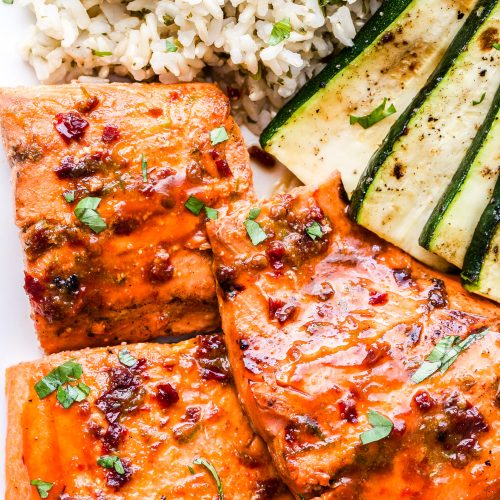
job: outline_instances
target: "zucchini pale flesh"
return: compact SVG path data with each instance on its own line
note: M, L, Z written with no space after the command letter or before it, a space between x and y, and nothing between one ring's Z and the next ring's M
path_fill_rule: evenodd
M472 240L464 259L462 274L465 288L496 301L500 303L500 178L498 178L490 201L482 215L474 233Z
M380 148L371 160L352 197L351 212L359 223L408 252L416 258L437 268L446 269L448 265L445 260L419 246L419 237L432 212L458 168L460 163L488 112L500 82L500 51L495 48L500 27L500 2L492 0L480 0L474 12L470 15L426 85L393 126Z
M334 170L340 171L344 185L349 195L355 187L370 158L377 149L393 123L424 85L475 4L477 0L386 0L356 36L353 47L346 48L330 61L322 72L305 85L297 95L280 111L261 136L261 145L286 165L304 183L321 183ZM381 105L385 98L396 107L396 113L365 129L358 124L350 124L350 115L365 116Z
M462 268L463 260L468 247L472 239L476 226L492 195L496 180L500 173L500 86L497 91L491 108L484 122L451 182L429 219L420 238L420 244L432 252L442 257L457 267Z

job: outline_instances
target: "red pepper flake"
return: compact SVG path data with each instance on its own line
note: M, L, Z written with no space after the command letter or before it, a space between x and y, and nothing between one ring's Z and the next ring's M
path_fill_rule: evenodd
M228 87L227 89L227 93L228 97L232 100L237 100L240 98L241 94L241 93L240 89L233 87Z
M427 391L419 391L414 395L413 399L416 405L420 411L425 412L429 411L436 406L436 402L430 395Z
M269 247L266 251L271 267L278 273L282 271L284 267L284 262L283 262L286 251L286 249L283 243L279 241L275 240L270 243Z
M156 397L161 407L166 408L171 406L179 401L179 397L178 393L172 385L168 383L164 383L157 386Z
M160 108L152 108L148 110L148 115L149 113L152 117L157 118L163 115L163 110Z
M210 153L214 161L219 174L222 177L227 177L232 176L232 173L230 168L226 160L221 158L218 152L214 150Z
M76 107L80 113L89 113L93 110L98 106L100 102L98 97L89 95L88 98L77 103Z
M385 305L388 301L388 294L386 293L382 293L375 291L370 291L369 304L372 305Z
M102 141L106 143L110 143L115 141L119 139L120 135L120 133L119 129L115 126L110 125L106 125L104 128L102 136Z
M356 408L355 401L349 398L349 399L339 401L338 406L341 418L346 421L352 423L358 423L358 414Z
M248 148L248 150L250 157L261 165L267 168L271 168L276 165L276 161L275 157L270 154L259 147L255 145Z
M73 112L69 112L67 113L61 113L56 115L54 122L54 127L66 143L69 143L73 140L79 141L83 136L89 124L79 113Z
M279 299L268 298L269 315L270 319L276 319L280 324L284 324L285 322L293 317L298 307L292 303L286 303Z

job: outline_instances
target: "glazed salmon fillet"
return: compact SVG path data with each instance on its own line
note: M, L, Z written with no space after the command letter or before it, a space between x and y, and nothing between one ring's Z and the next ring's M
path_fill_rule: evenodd
M348 218L337 177L318 188L298 188L257 206L241 201L229 216L209 224L224 332L237 389L252 423L267 443L276 468L297 497L333 499L500 499L500 362L499 307L465 292L457 279L429 270L398 249L362 229Z
M264 443L251 429L240 407L233 387L222 336L213 334L175 344L142 344L57 353L38 361L23 363L7 371L8 420L6 500L39 499L37 484L45 483L49 499L85 499L112 500L138 498L147 500L196 499L212 500L218 497L217 476L225 499L257 500L293 498L276 474ZM69 386L83 389L82 397L73 402ZM64 383L63 373L70 378ZM214 467L215 477L208 468Z
M32 313L43 349L49 352L130 341L138 342L162 335L214 331L220 324L214 282L211 272L211 255L205 232L205 221L237 199L244 197L253 189L248 155L238 128L231 117L228 98L212 84L165 85L159 84L75 84L0 90L0 121L5 149L10 160L15 187L16 217L26 256L25 288L31 301Z

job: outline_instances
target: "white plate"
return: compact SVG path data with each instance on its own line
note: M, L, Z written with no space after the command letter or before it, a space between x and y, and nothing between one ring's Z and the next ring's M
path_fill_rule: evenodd
M6 368L17 363L38 358L42 355L29 314L29 304L23 289L23 274L22 251L17 230L14 224L14 206L10 178L10 170L3 150L0 144L0 226L2 230L0 249L0 349L0 384L3 392L0 398L0 470L4 472L5 451L6 408L4 392L5 374ZM19 45L29 26L31 15L19 6L3 4L0 0L0 31L2 38L0 45L0 86L36 85L38 83L32 70L22 59ZM283 174L283 167L275 167L270 171L253 165L255 183L258 195L265 196L270 194L275 183ZM248 145L254 144L258 141L249 131L243 130ZM0 479L0 498L4 497L5 480ZM0 472L1 479L4 473Z

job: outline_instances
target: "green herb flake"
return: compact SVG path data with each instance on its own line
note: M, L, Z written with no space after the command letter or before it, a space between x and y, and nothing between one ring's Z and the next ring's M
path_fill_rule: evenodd
M5 4L12 5L14 2L14 0L3 0L4 5ZM43 497L41 498L45 498L47 497Z
M37 479L35 479L30 481L31 486L35 486L40 497L40 498L44 499L48 498L49 491L53 488L54 484L49 482L44 481ZM4 0L4 3L9 3L5 1L7 0Z
M306 228L306 232L313 241L317 238L321 238L323 236L323 232L321 226L318 222L314 221Z
M249 220L254 220L260 215L261 211L261 209L257 207L250 209L250 211L248 217Z
M268 45L274 46L289 38L291 33L291 24L289 18L286 18L274 24L272 29L270 37L268 40Z
M189 464L187 467L189 471L191 474L195 474L195 472L193 468L193 466L192 468Z
M168 53L173 52L177 52L178 50L178 48L176 44L171 41L167 39L166 38L165 44L166 42L166 52Z
M493 43L492 47L497 50L500 50L500 43ZM10 3L12 3L11 1Z
M75 216L84 224L88 226L93 231L98 234L108 227L97 211L101 198L95 197L86 197L79 201L74 211Z
M226 130L224 126L222 126L211 130L210 135L211 144L214 146L227 140L228 140L228 135Z
M259 244L267 239L267 235L266 234L258 223L251 219L247 219L244 223L247 233L251 240L253 245L255 246Z
M66 191L62 193L65 200L67 203L71 203L74 202L75 198L75 194L74 191Z
M219 497L219 500L224 500L224 494L222 484L219 476L216 470L212 464L204 458L200 457L193 460L193 464L198 465L204 466L210 473L213 477L216 483Z
M144 154L142 154L141 161L141 168L143 181L145 184L148 180L148 176L147 170L148 166L147 159Z
M396 108L392 103L386 110L386 106L388 99L384 97L383 103L374 109L372 112L365 116L350 116L350 124L353 125L357 123L365 129L369 128L380 121L389 116L396 113Z
M92 50L92 54L95 56L101 57L112 56L112 52L106 51L100 51L93 49Z
M218 210L205 206L205 211L208 219L213 220L217 220L218 218Z
M51 394L64 384L70 381L75 381L80 378L83 372L82 366L78 363L72 360L66 362L53 370L39 381L34 386L36 392L41 400Z
M480 104L484 101L486 94L487 93L483 93L478 101L474 100L473 100L472 104L474 105L472 106L476 106Z
M107 469L114 469L117 473L121 475L125 474L125 470L121 461L118 456L110 455L103 455L97 460L97 464Z
M393 428L393 423L387 418L379 413L375 411L370 409L368 413L368 420L373 428L369 430L364 432L360 435L361 441L364 445L374 442L378 441L387 437L391 432Z
M90 389L85 383L80 383L76 386L67 385L65 386L61 386L57 389L56 398L63 408L67 409L71 407L73 403L83 401L90 393Z
M416 384L421 382L429 377L439 370L441 373L445 373L462 352L466 350L471 345L478 340L482 338L487 334L488 329L481 332L471 334L459 343L459 336L447 336L441 339L434 347L429 355L422 364L412 376L411 381Z
M195 215L199 215L201 211L205 206L205 203L195 197L195 196L191 195L185 203L184 206L191 212Z
M121 364L128 367L132 367L136 365L137 364L137 360L135 357L131 355L127 348L123 349L118 352L118 358Z

